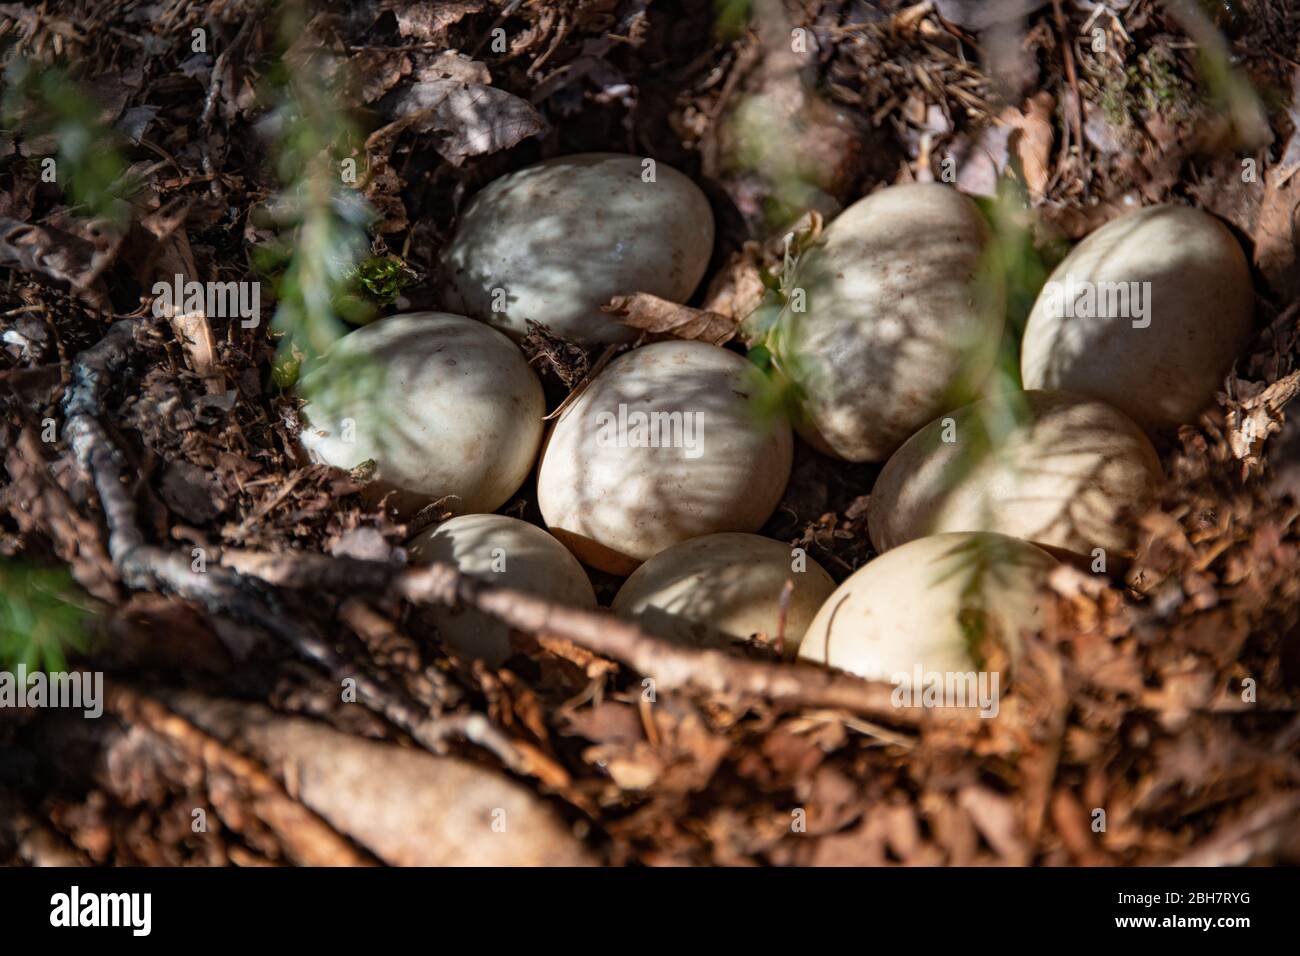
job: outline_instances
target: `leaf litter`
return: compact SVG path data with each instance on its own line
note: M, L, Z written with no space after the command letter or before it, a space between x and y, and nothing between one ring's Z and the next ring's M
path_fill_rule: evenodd
M37 144L0 130L3 396L0 546L7 559L68 568L98 613L95 648L83 663L106 671L112 721L83 722L29 712L0 713L0 860L31 863L202 864L489 862L482 844L452 838L458 814L507 801L536 826L511 844L512 862L1013 865L1293 862L1300 858L1300 461L1291 407L1297 388L1295 190L1295 25L1265 1L1211 13L1243 74L1271 105L1268 134L1231 112L1238 93L1203 80L1182 22L1146 0L1100 14L1063 4L1074 37L1063 36L1050 8L991 21L977 4L794 0L757 6L808 35L807 57L775 56L790 30L724 29L703 4L592 0L515 4L362 2L312 28L354 75L349 107L371 114L358 187L380 213L373 233L419 277L388 310L436 306L436 257L468 195L495 176L546 156L592 149L649 152L705 184L718 214L719 242L707 290L683 306L632 291L609 307L644 332L724 341L779 290L792 244L853 198L880 183L942 178L945 156L983 177L960 185L984 195L1008 179L1023 186L1042 238L1077 238L1137 202L1192 201L1227 219L1253 251L1263 332L1209 411L1162 450L1168 480L1158 507L1138 519L1144 543L1132 566L1107 578L1060 569L1055 627L1034 642L999 719L899 721L851 707L805 706L718 682L648 693L633 667L552 635L517 633L516 655L498 672L448 654L416 610L390 593L359 596L336 581L282 592L284 613L313 625L333 655L385 681L436 721L440 745L421 747L391 719L340 700L337 679L246 621L173 593L129 590L111 555L102 507L64 440L41 441L45 421L58 420L76 357L102 339L113 318L139 313L159 268L197 277L252 279L257 209L276 191L256 125L259 83L276 49L276 26L256 4L120 5L111 18L0 4L0 31L23 56L66 64L103 99L99 115L123 125L139 182L131 229L114 234L40 182L25 161ZM415 527L395 521L360 477L305 463L296 453L296 405L271 379L274 346L261 331L205 316L197 325L141 328L104 390L105 421L131 479L123 489L148 540L228 566L266 559L287 579L318 555L387 561ZM806 547L839 581L871 557L864 510L875 468L833 463L802 448L789 491L765 533ZM526 344L556 407L603 360L541 330ZM815 169L812 192L788 189L789 169L742 120L752 102L772 104L749 115L804 117L793 169ZM1012 70L990 66L1002 32L1023 55ZM206 23L223 41L190 56L190 30ZM529 486L504 511L537 520ZM202 840L190 827L195 807L210 820ZM1255 160L1258 186L1242 180L1243 157Z

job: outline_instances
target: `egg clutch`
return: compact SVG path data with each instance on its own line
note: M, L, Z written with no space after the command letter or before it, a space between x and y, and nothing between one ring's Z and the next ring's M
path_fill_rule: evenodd
M1052 272L1029 316L1020 345L1021 391L990 382L1008 310L995 241L976 203L947 185L912 184L883 187L845 209L800 259L789 296L766 340L771 361L763 371L739 351L694 341L660 341L625 350L582 386L549 422L543 388L518 345L533 322L580 346L632 345L639 334L601 309L616 296L645 292L676 303L688 301L706 272L715 241L712 211L700 188L678 171L632 155L584 154L548 160L490 182L466 206L440 258L441 311L394 315L345 335L305 376L302 443L311 458L346 470L373 461L371 493L406 518L436 500L457 516L421 531L408 545L413 561L445 561L478 578L581 608L598 603L585 567L625 577L610 610L661 637L709 648L780 637L784 653L872 679L915 682L913 675L991 670L1012 675L1024 635L1051 626L1046 579L1062 560L1101 572L1133 552L1133 518L1151 505L1163 474L1153 441L1206 408L1253 333L1253 294L1243 249L1218 219L1193 208L1162 204L1113 219L1079 243ZM758 534L778 507L790 478L796 434L820 453L848 461L884 464L870 492L868 528L877 555L839 584L802 550ZM440 638L459 653L499 665L512 649L505 626L475 611L428 611ZM537 507L545 527L495 513L535 471ZM760 414L760 396L775 387L793 396L791 415Z

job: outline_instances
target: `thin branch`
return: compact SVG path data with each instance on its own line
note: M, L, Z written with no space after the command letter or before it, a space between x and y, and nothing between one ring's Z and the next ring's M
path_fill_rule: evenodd
M717 650L690 648L659 638L606 612L567 607L516 590L482 583L447 564L437 563L411 568L399 563L335 557L319 554L280 554L227 550L220 555L221 562L283 588L332 588L346 586L352 593L387 591L412 603L471 607L492 616L523 633L560 638L602 656L617 660L655 681L658 689L688 689L710 694L757 697L802 706L844 709L897 725L916 726L928 720L955 719L956 712L942 714L895 706L891 700L893 687L813 667L748 660Z
M434 564L403 572L393 582L393 593L412 602L472 607L493 616L519 631L561 637L603 656L617 659L654 681L657 690L688 689L709 694L769 699L774 702L826 708L840 708L893 724L918 725L935 718L936 711L894 706L891 685L869 682L822 668L748 660L718 650L689 648L661 639L606 613L562 606L532 595L482 583L446 564Z

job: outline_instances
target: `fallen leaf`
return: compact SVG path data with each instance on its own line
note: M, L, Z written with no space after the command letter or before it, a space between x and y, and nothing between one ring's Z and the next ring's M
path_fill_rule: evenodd
M485 8L482 0L430 0L426 2L391 4L387 7L395 14L400 35L405 38L412 38L428 42L444 42L447 30L466 16L480 12Z
M351 77L356 83L356 98L359 103L367 104L379 99L390 90L411 71L411 60L404 54L393 55L391 51L375 49L367 49L354 54L348 61Z
M440 79L414 84L402 91L395 107L396 120L371 134L366 145L372 149L408 128L441 136L435 149L449 162L458 167L466 158L510 148L525 138L545 132L549 128L539 112L526 101L506 91L487 86L450 79Z
M1262 445L1269 436L1281 430L1283 425L1283 408L1300 390L1300 370L1270 384L1250 382L1235 378L1229 380L1227 392L1220 396L1220 403L1226 406L1229 446L1234 456L1243 463L1243 476L1260 469Z
M58 281L66 282L79 292L88 292L115 256L121 240L99 244L54 226L45 227L0 216L0 266L43 274Z
M1052 118L1056 100L1050 92L1041 91L1028 99L1025 112L1016 114L1012 122L1018 132L1014 138L1015 148L1031 197L1040 200L1046 191L1050 175L1051 152L1054 138Z
M170 464L164 473L161 485L161 496L171 510L188 521L198 524L204 524L216 518L225 510L227 503L217 475L184 461L177 461Z
M654 334L680 339L701 341L720 346L733 338L737 328L737 322L719 313L697 309L669 301L647 293L636 293L629 296L616 296L601 310L618 318L629 327Z

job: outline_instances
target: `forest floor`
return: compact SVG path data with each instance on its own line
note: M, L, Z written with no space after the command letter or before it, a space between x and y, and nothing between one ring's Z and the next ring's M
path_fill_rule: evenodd
M0 862L116 864L475 863L1107 865L1300 861L1300 430L1282 412L1300 386L1295 212L1300 194L1300 15L1281 0L1157 3L810 0L465 0L345 3L308 16L283 46L280 4L122 1L0 5L0 48L19 121L0 124L0 573L9 608L0 652L31 642L105 677L106 718L0 708ZM154 319L150 291L159 279L258 280L258 248L275 246L278 207L311 165L291 161L331 135L275 113L276 96L314 84L335 91L359 191L375 211L361 296L382 313L439 307L435 262L467 197L492 178L550 156L598 150L649 156L687 172L708 194L719 225L715 255L694 305L727 328L757 304L801 213L825 217L881 184L946 178L1005 213L1023 259L1012 297L1013 329L1060 249L1131 206L1190 202L1224 219L1252 256L1259 334L1212 409L1160 447L1167 479L1132 566L1107 577L1065 571L1053 578L1060 627L1031 646L998 720L898 712L883 687L802 674L756 647L706 654L548 618L545 609L497 601L520 627L516 655L497 671L447 653L423 621L419 600L494 601L464 581L403 575L401 545L414 530L360 495L364 480L301 459L290 367L267 328L214 317ZM834 462L801 446L789 490L764 534L801 545L839 581L871 557L864 506L878 467ZM598 357L537 333L528 346L554 407ZM755 103L772 126L755 141L733 119ZM53 155L80 183L76 196L41 174ZM503 511L539 521L531 481ZM69 130L106 130L110 146L76 149ZM263 282L262 315L270 316L293 287ZM26 613L47 615L39 633L10 633ZM617 581L597 576L604 603Z

